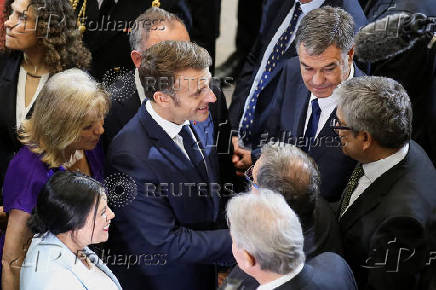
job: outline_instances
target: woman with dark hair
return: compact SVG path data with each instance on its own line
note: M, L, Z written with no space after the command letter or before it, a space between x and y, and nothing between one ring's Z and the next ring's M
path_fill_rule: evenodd
M87 245L103 242L108 239L108 231L111 219L115 216L111 209L107 206L107 200L104 188L95 180L77 172L57 171L48 181L38 196L37 203L28 224L35 235L30 246L20 273L20 290L37 290L82 289L95 290L100 289L111 290L122 289L117 279L107 267Z
M19 134L23 146L10 162L3 185L4 211L9 214L6 234L0 236L0 254L2 258L2 284L3 290L18 289L19 279L19 267L24 257L28 242L32 235L25 223L36 204L37 196L52 172L60 170L79 171L99 181L103 181L103 170L104 156L99 140L104 131L103 126L105 116L109 109L110 101L107 94L100 87L87 73L75 68L54 74L44 86L40 93L31 118L22 122Z
M31 115L33 105L40 91L50 75L74 67L86 69L90 66L91 60L90 52L83 45L81 35L77 28L77 20L69 0L13 0L6 0L3 20L5 24L0 26L1 39L5 36L4 46L0 48L0 95L2 99L2 105L0 109L0 155L0 186L2 185L5 173L9 162L21 146L16 132L23 120Z

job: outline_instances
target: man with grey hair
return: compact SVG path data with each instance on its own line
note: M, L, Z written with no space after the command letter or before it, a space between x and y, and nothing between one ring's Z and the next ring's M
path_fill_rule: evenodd
M436 248L436 194L436 171L428 157L421 147L410 138L411 134L412 111L409 97L403 87L393 79L378 77L363 77L345 81L333 94L338 97L337 119L331 125L340 135L343 152L359 162L354 171L343 193L338 214L341 231L343 236L345 257L355 274L359 289L429 289L436 269L430 255Z
M300 223L296 215L289 206L282 195L267 189L259 189L254 192L237 196L231 199L227 206L227 214L232 240L232 252L240 268L259 282L258 290L273 289L333 289L337 290L344 289L356 289L352 272L345 261L339 256L333 253L324 253L317 256L305 264L305 255L303 251L304 239Z
M320 195L332 203L338 200L355 165L355 161L341 153L339 138L329 126L331 120L335 115L337 100L332 94L333 90L344 80L364 75L353 63L353 52L354 22L350 14L340 8L324 7L310 11L302 20L296 35L296 45L298 56L288 61L277 86L276 95L272 96L271 105L257 119L257 142L252 154L259 156L261 145L270 141L290 143L300 147L310 155L318 165L321 176Z
M289 144L278 145L271 142L263 147L261 156L256 162L252 169L253 181L258 187L270 189L283 195L289 206L295 211L301 222L305 239L304 250L306 257L310 258L326 251L342 254L342 242L340 236L339 228L333 212L330 206L323 198L319 196L320 180L320 175L317 166L311 157L300 149L293 145Z

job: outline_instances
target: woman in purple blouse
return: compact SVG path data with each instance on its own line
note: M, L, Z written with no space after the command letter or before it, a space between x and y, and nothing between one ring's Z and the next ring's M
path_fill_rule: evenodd
M14 156L7 170L3 187L4 203L4 210L9 216L6 234L1 236L0 244L2 251L2 283L3 289L18 289L20 268L22 262L25 256L28 244L32 237L31 232L26 223L36 203L38 194L51 175L58 170L79 171L99 181L103 181L103 152L99 143L100 136L104 131L103 126L104 118L109 109L110 101L107 95L88 74L78 69L70 69L53 75L47 82L40 93L31 119L24 121L19 131L20 140L25 146Z

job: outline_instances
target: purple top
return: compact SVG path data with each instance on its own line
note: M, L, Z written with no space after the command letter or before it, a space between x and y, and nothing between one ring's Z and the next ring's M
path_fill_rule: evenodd
M31 214L32 210L36 205L38 194L53 173L53 169L49 169L47 165L41 161L40 156L30 151L28 147L24 146L18 152L10 162L5 177L3 187L4 211L8 212L13 209L17 209ZM99 182L103 182L104 174L104 154L100 143L92 150L85 152L91 172L91 176ZM5 233L2 233L0 237L0 259L2 256ZM0 277L1 275L1 265L0 263Z

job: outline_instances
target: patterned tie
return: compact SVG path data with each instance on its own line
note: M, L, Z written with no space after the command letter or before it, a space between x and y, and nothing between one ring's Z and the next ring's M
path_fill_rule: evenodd
M339 219L341 217L347 208L351 198L353 192L357 186L360 178L364 175L364 171L361 164L358 164L355 169L354 169L345 189L343 194L343 198L341 203Z
M314 138L316 134L318 127L319 120L321 112L321 110L318 103L318 98L316 98L311 101L312 108L312 112L307 125L306 131L304 136L306 141L305 143L306 147L302 148L305 152L310 151L310 145L314 143Z
M191 131L189 127L189 125L184 125L179 133L183 140L183 144L186 152L192 164L198 169L200 174L206 174L207 176L207 171L205 166L205 162L203 156L200 151L199 142L196 142L193 137Z
M290 42L291 37L294 32L296 28L297 22L302 12L300 3L296 1L293 16L288 27L283 33L274 46L272 52L269 56L266 67L261 76L261 78L253 94L250 98L249 102L245 109L239 130L239 138L243 141L244 147L250 147L251 143L251 138L252 128L254 119L255 109L258 97L260 93L264 88L268 81L271 73L276 67L278 62L284 54Z

